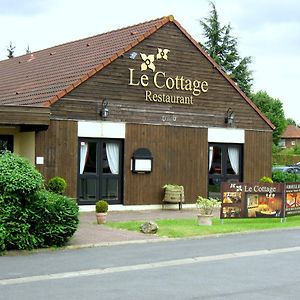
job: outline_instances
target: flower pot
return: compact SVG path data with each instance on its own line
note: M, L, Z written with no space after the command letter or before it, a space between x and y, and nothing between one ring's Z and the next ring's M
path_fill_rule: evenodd
M106 219L107 213L96 213L97 222L98 224L102 224L106 223Z
M198 219L198 225L203 225L210 226L212 225L212 221L213 215L203 215L199 214L197 215Z

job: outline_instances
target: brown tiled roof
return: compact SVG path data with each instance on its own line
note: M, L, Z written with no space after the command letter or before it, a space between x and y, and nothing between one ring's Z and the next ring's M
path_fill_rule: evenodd
M288 125L284 132L283 131L282 138L295 138L300 139L300 128L296 126L292 125Z
M147 22L124 28L87 38L56 46L29 54L5 60L0 62L0 105L49 106L61 98L106 66L123 54L131 49L168 22L173 22L229 82L241 95L245 100L265 121L274 130L274 125L267 119L253 103L221 69L207 54L199 45L181 26L172 16L168 16Z

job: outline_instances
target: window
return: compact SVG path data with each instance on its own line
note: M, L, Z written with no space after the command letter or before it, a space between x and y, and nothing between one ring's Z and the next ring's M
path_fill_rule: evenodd
M13 135L0 135L0 151L5 151L7 150L13 152Z
M208 160L209 180L209 185L208 189L210 197L219 197L220 187L220 182L235 182L242 181L242 145L238 144L220 144L214 143L209 145L209 155Z

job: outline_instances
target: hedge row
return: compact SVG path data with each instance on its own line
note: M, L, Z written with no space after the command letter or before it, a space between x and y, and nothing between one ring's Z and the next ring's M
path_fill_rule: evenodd
M42 176L29 161L10 152L5 152L0 154L0 251L12 249L29 249L54 246L62 246L67 242L77 229L78 223L78 206L74 199L45 190Z
M273 154L272 159L272 163L278 165L290 165L294 164L298 162L300 162L300 155L293 155L277 154Z

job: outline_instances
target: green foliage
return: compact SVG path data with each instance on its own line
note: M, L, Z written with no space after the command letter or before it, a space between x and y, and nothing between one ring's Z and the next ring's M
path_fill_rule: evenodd
M277 145L276 146L273 142L272 144L272 154L277 154L281 151L281 147Z
M206 40L202 46L203 46L206 51L219 65L229 76L232 80L236 82L245 94L248 96L250 95L253 78L252 77L252 71L248 69L251 62L251 57L241 58L238 52L237 45L237 38L233 37L230 33L232 29L230 25L222 26L219 21L219 17L215 6L213 2L210 2L212 9L209 16L200 21L200 25L202 26Z
M300 155L300 144L296 144L293 148L293 150L296 155Z
M12 249L31 249L39 247L60 246L66 243L69 238L73 235L77 227L78 221L78 205L70 198L49 192L42 189L43 179L40 173L25 159L8 152L6 152L0 155L0 251Z
M273 181L270 177L264 176L261 178L260 178L259 182L262 183L273 183Z
M220 207L220 202L218 199L201 197L202 196L198 196L198 197L196 200L196 205L199 210L201 214L208 215L212 215L214 208L216 208Z
M296 163L300 161L300 155L286 154L273 154L272 159L272 160L273 165L291 165Z
M292 125L297 126L296 122L294 122L296 121L291 118L288 118L286 119L287 125Z
M275 126L275 128L273 132L273 143L277 146L281 135L285 129L287 125L287 121L286 123L283 107L283 103L278 99L275 99L270 96L264 91L260 91L256 93L251 95L251 99L254 103Z
M35 200L29 208L31 215L31 224L32 230L39 239L39 247L58 246L64 245L75 232L79 223L78 214L79 210L76 202L68 197L47 191L41 191L35 194Z
M165 184L163 187L164 189L169 190L182 190L183 188L183 186L182 185L170 184Z
M14 195L18 197L22 201L26 201L26 197L31 194L41 189L43 185L43 178L42 176L29 161L13 153L7 151L0 154L0 194L4 195Z
M64 178L56 176L58 177L56 177L51 178L48 182L47 189L50 191L60 195L64 194L65 190L66 190L67 184Z
M282 183L289 182L300 182L300 176L299 174L295 174L284 172L277 171L272 173L272 178L273 182L278 182Z
M96 202L96 213L106 213L108 210L108 202L104 200L100 200Z
M15 56L13 55L16 47L14 46L13 45L11 41L10 44L8 48L7 49L8 53L7 57L9 58L13 58Z

